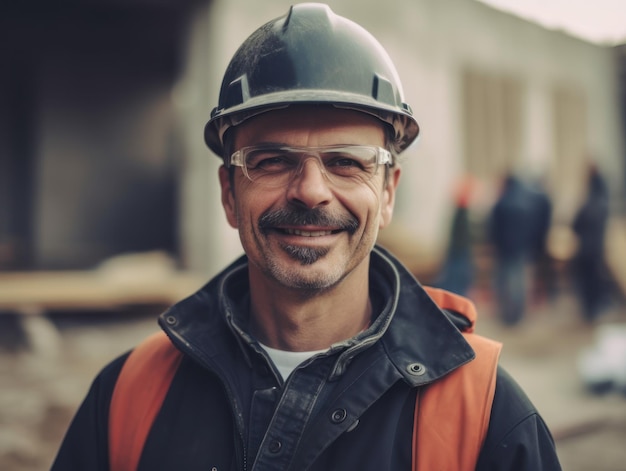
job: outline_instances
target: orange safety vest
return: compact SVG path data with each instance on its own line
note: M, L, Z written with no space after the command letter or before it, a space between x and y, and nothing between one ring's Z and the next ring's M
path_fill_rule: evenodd
M472 333L477 311L473 303L468 299L440 289L425 287L426 291L439 307L461 313L471 321L472 326L462 333L475 352L476 358L433 383L418 389L415 408L412 447L413 471L473 471L488 429L493 398L495 393L496 373L501 344ZM136 471L146 439L183 356L163 332L158 332L139 344L128 357L118 377L111 401L109 416L109 454L111 471Z

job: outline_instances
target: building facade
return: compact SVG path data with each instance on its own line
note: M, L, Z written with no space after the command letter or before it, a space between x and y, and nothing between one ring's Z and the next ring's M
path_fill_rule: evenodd
M216 101L222 75L235 49L260 23L286 13L291 2L284 0L235 0L136 2L77 2L68 8L37 14L22 10L3 15L3 34L10 47L2 53L12 72L0 76L0 189L3 202L0 217L0 263L4 269L87 268L119 252L163 250L172 254L184 268L210 275L242 252L236 232L227 225L220 203L217 172L220 161L203 145L203 127ZM437 263L445 246L455 186L460 178L469 174L478 182L474 206L479 217L487 212L504 173L512 171L543 183L554 201L554 220L567 225L582 197L586 165L592 159L608 178L616 208L620 208L624 177L624 138L616 49L595 45L468 0L402 0L382 3L372 0L335 0L327 2L336 13L349 17L373 33L389 52L402 78L406 100L412 107L423 131L418 141L406 151L394 223L380 236L420 272L420 264Z

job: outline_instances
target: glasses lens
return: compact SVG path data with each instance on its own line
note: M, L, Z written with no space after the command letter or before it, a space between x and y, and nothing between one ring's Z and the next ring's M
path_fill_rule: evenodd
M250 147L242 149L244 154L243 162L244 172L251 181L259 183L265 186L272 186L276 187L285 185L296 172L299 165L299 159L297 155L284 148L260 147Z
M351 181L366 181L370 179L375 175L377 168L377 148L373 147L356 146L341 148L329 149L319 152L320 157L324 164L326 171L331 175Z

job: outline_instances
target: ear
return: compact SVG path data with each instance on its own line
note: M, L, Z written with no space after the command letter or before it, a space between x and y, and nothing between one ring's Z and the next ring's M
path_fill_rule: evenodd
M388 226L392 219L395 202L395 196L401 173L401 169L397 166L390 168L387 182L382 194L381 205L381 215L379 225L379 229L383 229L384 227Z
M238 229L236 203L235 205L234 190L228 169L223 164L219 169L219 178L221 189L221 200L227 220L231 227Z

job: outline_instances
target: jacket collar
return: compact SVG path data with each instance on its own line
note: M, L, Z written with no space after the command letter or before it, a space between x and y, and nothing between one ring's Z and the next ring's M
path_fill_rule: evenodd
M417 280L396 258L383 248L377 247L374 252L387 267L386 269L398 282L396 307L391 324L381 340L389 357L407 383L414 385L426 384L434 381L462 365L472 360L476 355L461 333L446 314L437 305Z
M474 352L458 330L409 271L393 255L378 245L372 250L370 266L370 288L382 302L377 316L370 328L353 338L332 346L329 353L339 355L330 379L341 376L354 357L373 345L380 345L384 353L405 381L412 385L426 384L435 380L474 358ZM257 344L247 333L245 315L240 314L247 310L248 295L247 258L242 256L214 278L198 292L174 306L160 316L159 323L178 347L203 362L222 368L219 358L232 358L237 356L235 350L243 351L246 363L251 364L249 357L250 347Z

